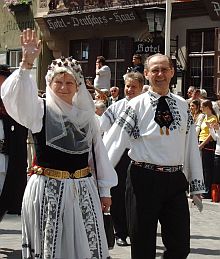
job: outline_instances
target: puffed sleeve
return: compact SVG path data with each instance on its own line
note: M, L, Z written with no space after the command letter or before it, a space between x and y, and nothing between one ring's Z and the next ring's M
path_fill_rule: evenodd
M186 135L185 151L184 162L184 172L188 179L190 187L190 192L193 196L193 194L198 194L203 193L205 192L205 188L203 176L203 171L201 158L198 146L198 140L196 132L192 117L189 112L188 114L188 127Z
M106 148L105 147L102 140L101 135L98 131L93 138L93 142L95 155L97 170L97 178L100 196L103 197L110 197L110 188L117 185L118 181L117 174L109 160ZM91 154L90 164L93 168L94 163L93 162L93 157Z
M117 124L115 122L109 131L105 136L104 134L103 141L105 146L108 152L108 156L113 166L115 167L121 158L125 150L125 149L129 147L129 136L126 131L125 131Z
M38 90L36 82L32 79L31 72L32 71L19 68L19 69L14 71L4 82L1 87L1 97L5 106L6 110L11 117L20 124L28 128L34 133L39 132L42 127L42 120L44 111L43 104L43 100L38 97Z

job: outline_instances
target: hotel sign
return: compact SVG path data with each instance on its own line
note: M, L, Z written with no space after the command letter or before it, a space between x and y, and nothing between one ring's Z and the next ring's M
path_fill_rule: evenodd
M155 42L134 42L134 52L140 54L149 54L151 55L156 53L160 53L164 54L165 47L164 44L164 38L163 40Z
M118 25L131 23L137 20L138 18L134 10L130 9L125 9L127 10L117 10L110 12L88 13L87 13L66 14L62 16L52 15L45 16L44 19L50 31L71 30L81 28L94 28L100 26Z

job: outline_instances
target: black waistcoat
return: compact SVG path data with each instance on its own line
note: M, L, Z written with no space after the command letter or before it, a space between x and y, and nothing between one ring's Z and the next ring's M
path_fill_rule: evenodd
M10 116L5 116L1 119L3 120L3 125L6 144L6 150L9 158L8 162L8 166L7 173L1 196L0 197L0 220L6 211L11 210L15 211L19 213L21 208L22 201L24 190L26 186L27 180L27 139L28 129L15 122Z
M45 116L44 114L43 122L43 126L41 132L33 134L34 144L35 142L36 158L36 164L45 168L49 168L61 170L65 170L71 172L84 168L88 166L88 152L87 152L83 154L72 154L66 153L46 145L45 123Z

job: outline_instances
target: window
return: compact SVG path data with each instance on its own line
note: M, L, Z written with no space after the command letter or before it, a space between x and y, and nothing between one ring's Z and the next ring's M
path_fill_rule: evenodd
M126 73L126 69L125 61L127 48L126 45L126 41L125 37L120 39L104 39L103 42L103 54L106 59L106 61L111 70L111 86L115 85L122 88L124 85L123 75Z
M83 71L85 75L88 74L88 68L89 50L89 44L87 40L77 40L73 41L70 41L70 56L73 56L76 60L80 61L81 66Z
M22 50L20 49L16 50L9 50L9 67L10 65L11 69L15 69L19 67L19 63L21 62L22 58Z
M22 50L20 49L12 49L14 50L9 50L9 54L8 57L9 58L7 63L8 63L12 71L18 68L22 59ZM32 76L35 81L36 81L37 77L36 73L37 65L37 61L36 58L34 62L33 69L31 71Z
M188 72L189 70L189 81L188 85L193 85L200 89L204 88L207 92L209 97L212 97L214 93L213 85L214 79L214 29L207 29L203 30L188 30L188 49L189 67Z

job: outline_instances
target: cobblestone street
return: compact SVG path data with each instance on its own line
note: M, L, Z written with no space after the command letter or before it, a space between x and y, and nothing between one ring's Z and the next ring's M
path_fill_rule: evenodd
M190 202L191 224L191 253L188 258L191 259L220 259L220 226L219 222L220 218L220 204L214 204L210 202L206 202L204 205L204 209L201 214L195 207L192 207ZM6 215L5 219L0 224L0 259L21 259L21 252L20 248L21 242L21 225L19 216L10 215ZM130 259L130 247L119 247L116 245L114 249L110 251L112 259ZM161 257L164 248L160 236L160 228L158 228L157 253L157 258Z

